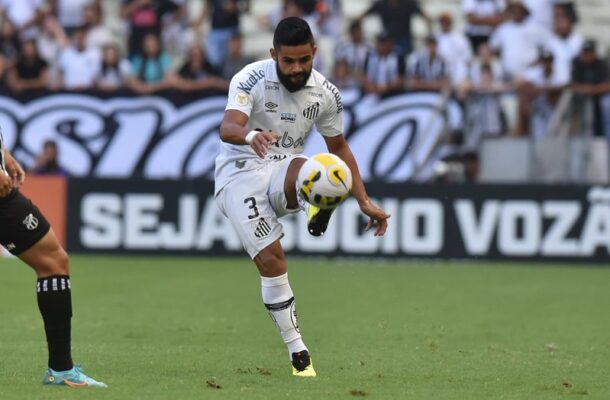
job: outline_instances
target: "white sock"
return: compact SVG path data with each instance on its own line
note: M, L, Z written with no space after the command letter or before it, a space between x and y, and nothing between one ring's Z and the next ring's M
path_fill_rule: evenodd
M289 358L294 353L302 351L307 349L302 340L298 325L296 310L293 294L286 274L272 278L266 277L261 277L262 295L263 301L271 318L275 322L279 329L284 342L288 346Z

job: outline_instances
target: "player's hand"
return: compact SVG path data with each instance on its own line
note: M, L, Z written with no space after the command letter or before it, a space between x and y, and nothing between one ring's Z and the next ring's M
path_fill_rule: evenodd
M19 188L23 184L26 175L25 172L19 163L12 156L8 151L5 151L5 158L6 168L11 179L12 188Z
M259 157L264 158L267 153L269 148L276 143L277 143L279 136L271 131L262 131L254 136L251 145L252 148Z
M375 236L383 236L387 230L388 222L390 215L383 210L370 200L367 201L359 205L362 212L370 218L366 228L367 231L376 226Z
M0 198L6 197L10 192L13 188L10 176L6 173L4 171L0 170Z

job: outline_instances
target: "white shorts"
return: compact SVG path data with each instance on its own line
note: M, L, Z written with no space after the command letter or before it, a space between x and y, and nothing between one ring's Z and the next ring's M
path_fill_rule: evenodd
M260 169L246 172L222 188L216 197L216 201L221 211L231 222L241 241L244 248L252 259L265 248L283 236L283 230L278 218L289 213L296 213L302 209L288 209L284 189L284 184L289 165L294 158L308 158L302 155L296 155L280 161L269 161Z

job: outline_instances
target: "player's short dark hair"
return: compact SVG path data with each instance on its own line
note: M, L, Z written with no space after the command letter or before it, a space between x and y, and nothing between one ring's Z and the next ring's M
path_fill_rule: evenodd
M274 48L277 50L282 46L297 46L307 44L314 44L314 40L312 32L307 22L301 18L295 17L289 17L280 21L276 28L274 33L273 44Z

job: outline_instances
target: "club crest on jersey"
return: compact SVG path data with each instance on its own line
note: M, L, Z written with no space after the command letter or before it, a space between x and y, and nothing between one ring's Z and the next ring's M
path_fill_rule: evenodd
M307 107L306 108L303 112L303 116L311 120L313 120L318 117L320 107L320 103L318 102L314 102L316 103L308 103Z
M33 216L34 215L30 213L22 222L28 230L35 230L38 226L39 222L37 218Z
M271 228L269 224L263 219L265 218L261 218L258 222L255 229L255 236L260 239L261 238L265 237L271 233Z

